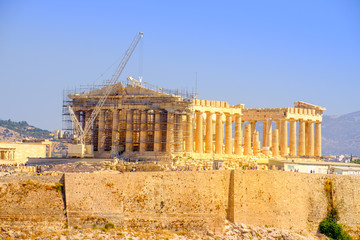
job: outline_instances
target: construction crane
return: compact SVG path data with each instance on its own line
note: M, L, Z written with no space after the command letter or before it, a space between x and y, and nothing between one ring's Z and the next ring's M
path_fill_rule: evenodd
M70 105L68 106L69 112L71 116L73 123L75 132L79 134L74 136L74 140L81 145L85 145L85 137L91 129L92 125L99 114L106 100L110 94L114 90L115 84L118 80L121 74L129 60L136 47L143 36L143 32L138 32L132 42L130 46L125 53L123 58L112 77L108 84L104 87L104 91L103 95L98 102L87 121L85 123L84 130L75 115Z

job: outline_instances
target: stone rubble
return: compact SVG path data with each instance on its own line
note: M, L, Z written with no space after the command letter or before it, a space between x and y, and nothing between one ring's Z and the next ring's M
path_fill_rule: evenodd
M185 240L195 239L222 240L235 240L239 239L250 240L256 240L260 239L267 240L308 240L329 239L325 236L317 233L316 235L307 233L300 234L291 230L285 230L272 227L260 227L250 226L243 224L234 224L226 221L224 232L215 234L211 232L177 232L166 230L140 230L116 228L112 229L98 228L91 228L85 229L77 228L65 229L57 231L51 230L46 231L38 230L17 230L2 228L0 228L0 239L6 239L8 240L15 239L58 240L92 239L102 239L106 240L115 239L131 239L135 240L146 239L162 239Z

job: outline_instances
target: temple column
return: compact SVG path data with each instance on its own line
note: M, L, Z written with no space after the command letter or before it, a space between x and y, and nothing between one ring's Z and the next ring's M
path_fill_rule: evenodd
M228 154L232 154L233 149L232 142L232 116L230 114L226 114L225 131L225 153Z
M98 152L103 152L105 147L105 137L106 139L105 132L105 112L102 110L101 110L99 115L98 130Z
M288 137L287 124L287 120L280 120L280 130L281 128L280 135L281 133L280 140L280 144L281 156L287 156L288 154Z
M256 122L258 121L250 121L251 127L251 143L253 143L253 136L255 135L253 135L256 130Z
M247 124L245 124L244 127L244 155L252 155L251 138L251 125Z
M314 124L313 122L309 122L308 125L308 154L306 155L310 156L314 156Z
M281 126L280 121L276 121L276 128L278 131L279 145L280 148L280 143L281 139L280 141L281 137Z
M196 111L196 152L201 153L203 153L204 148L203 145L203 113L198 111L197 113Z
M186 152L188 152L192 153L193 151L194 142L193 141L193 118L192 113L188 113L190 114L187 114L186 119L187 123L186 121Z
M132 152L133 150L133 111L131 110L127 110L126 113L127 117L126 118L126 135L125 146L126 144L125 151L128 152Z
M322 155L321 150L321 122L316 122L315 125L315 152L314 152L316 157L320 157Z
M309 156L309 122L305 122L305 156Z
M272 132L272 156L274 157L279 155L279 134L278 136L279 131L278 129L274 129Z
M270 151L270 147L272 146L272 120L270 119L268 120L267 121L267 132L266 136L267 142L267 148L268 146Z
M175 114L175 119L174 117L175 123L174 130L175 128L174 137L174 151L177 152L183 152L183 141L182 116L181 114Z
M85 144L91 144L92 129L90 128L88 132L86 133L85 138ZM85 111L84 115L85 121L85 125L84 123L83 131L84 129L85 131L86 123L88 120L91 114L91 111Z
M223 128L222 113L216 113L216 124L215 141L215 153L220 154L224 153L223 152Z
M168 112L167 117L167 135L166 140L167 138L166 147L166 151L170 154L174 152L174 113L170 112Z
M299 135L298 139L299 137L298 148L298 155L301 156L305 156L305 122L303 120L299 120Z
M154 132L154 152L160 152L161 150L161 137L160 120L160 113L159 111L155 111L155 115Z
M142 110L140 113L140 131L139 146L139 150L140 152L144 152L146 151L146 147L147 143L146 144L147 138L147 112L146 110Z
M296 121L293 119L291 119L290 122L290 156L295 156L297 155L297 151L296 134L297 131L296 126Z
M206 112L206 133L205 142L206 140L205 151L207 153L212 153L213 151L213 128L212 119L213 113L209 112Z
M113 117L112 134L112 150L115 150L115 145L116 147L119 143L119 133L118 129L119 125L119 111L116 109L114 109L113 112Z
M267 121L263 121L262 124L263 122L263 133L262 146L263 150L265 147L268 147L268 143L267 140L268 142L267 135L267 126L268 128L267 123L268 125Z
M242 148L241 150L242 140L242 127L241 116L238 114L236 114L235 117L235 131L234 148L234 153L240 155L238 154L242 154Z
M256 130L253 134L253 155L255 155L255 156L259 154L260 150L259 132L257 131Z

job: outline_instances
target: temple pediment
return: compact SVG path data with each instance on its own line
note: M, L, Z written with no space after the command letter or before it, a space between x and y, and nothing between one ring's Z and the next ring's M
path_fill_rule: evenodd
M154 90L144 87L140 85L134 85L128 84L125 88L121 82L119 83L114 84L116 85L111 85L84 93L80 94L70 94L69 97L73 99L75 96L80 98L87 97L104 96L107 91L111 88L109 96L127 95L132 96L146 96L150 97L154 96L155 97L160 96L164 97L165 96L172 96L169 94L165 93Z
M319 110L323 111L327 109L324 107L319 106L304 102L300 101L296 101L298 102L294 102L294 107L299 108L312 109Z

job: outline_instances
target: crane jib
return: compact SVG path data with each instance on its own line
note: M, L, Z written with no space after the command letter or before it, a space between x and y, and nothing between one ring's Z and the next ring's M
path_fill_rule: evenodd
M143 36L143 32L138 32L132 42L130 46L125 53L123 58L112 77L112 78L109 82L104 88L105 91L103 96L101 97L96 106L92 112L88 120L85 124L85 127L83 131L80 130L81 133L78 138L81 144L84 144L86 135L91 128L92 125L99 113L106 100L115 87L115 84L119 78L126 65L140 40Z

